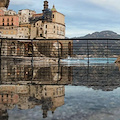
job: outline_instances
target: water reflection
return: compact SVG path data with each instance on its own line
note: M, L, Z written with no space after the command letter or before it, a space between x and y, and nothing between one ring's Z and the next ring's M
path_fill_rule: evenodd
M53 112L51 113L53 114L57 108L65 104L64 103L65 87L63 86L54 86L42 85L44 86L36 85L1 85L0 88L0 115L2 120L5 118L6 119L8 117L7 110L14 109L16 107L21 110L25 110L34 108L37 104L37 106L42 106L41 108L43 112L43 118L46 118L47 116L47 112L49 111Z
M14 64L10 64L9 61L2 61L1 68L1 80L2 84L42 84L47 85L51 84L55 85L56 83L56 85L60 84L64 85L67 84L71 84L72 80L72 67L62 66L46 66L48 67L35 66Z
M59 120L71 120L75 119L88 120L92 120L96 118L96 113L100 117L102 116L101 111L105 116L110 113L111 114L118 109L120 109L119 103L120 95L119 97L120 85L120 64L113 64L87 65L79 65L81 66L76 65L70 66L64 65L38 66L32 66L24 64L15 63L5 60L1 62L0 74L1 76L0 83L0 120L12 120L16 118L19 120L23 119L24 120L28 119L30 120L37 119L42 118L40 119L46 118L46 120L53 120L57 118Z
M107 64L95 65L89 66L91 65L70 66L61 65L45 66L32 66L28 65L12 64L8 61L3 60L1 66L1 84L7 85L5 84L20 85L25 85L30 84L35 85L33 84L40 85L74 85L91 87L95 89L101 89L104 91L110 91L120 86L120 79L119 81L120 75L120 65L118 64Z

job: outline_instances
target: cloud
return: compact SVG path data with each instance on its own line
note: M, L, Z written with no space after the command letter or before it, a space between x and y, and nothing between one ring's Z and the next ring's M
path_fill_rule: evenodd
M87 34L95 32L94 30L83 29L73 28L71 29L67 29L66 32L66 37L78 37L83 36Z
M120 0L74 0L76 1L70 0L48 0L49 2L49 8L52 8L53 3L54 4L57 10L65 15L66 31L66 35L67 37L82 36L95 31L110 30L120 33L120 22L119 24L120 18L120 9L119 4L120 6ZM30 9L34 10L38 13L42 12L43 6L43 1L45 0L11 0L9 8L14 10L17 11L20 9Z
M35 1L31 0L19 0L21 1L17 0L10 0L10 5L29 5L33 3Z
M119 11L120 13L120 0L88 0L89 2L93 2L92 3L102 7L110 10L117 11L118 12Z

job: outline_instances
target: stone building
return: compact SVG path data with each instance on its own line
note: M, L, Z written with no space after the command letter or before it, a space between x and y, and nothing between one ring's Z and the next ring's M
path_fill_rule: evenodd
M64 39L65 37L65 16L56 10L54 4L53 7L54 8L50 9L48 7L48 1L45 0L44 3L44 8L42 12L43 13L32 15L34 16L30 19L31 25L31 39L39 39L43 38L48 39Z
M18 27L17 32L17 37L16 38L24 39L28 39L30 35L29 32L29 28L27 27Z

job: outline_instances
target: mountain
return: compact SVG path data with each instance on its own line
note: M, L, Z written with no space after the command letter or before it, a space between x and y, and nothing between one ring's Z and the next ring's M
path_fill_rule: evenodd
M97 32L90 34L85 35L84 38L120 38L120 35L112 31L100 31L102 32Z
M91 34L88 34L82 37L73 37L77 39L82 38L120 38L120 35L112 31L103 31L99 32L95 32Z
M88 41L84 39L82 40L74 40L73 43L73 51L75 55L88 55L88 54L92 57L107 57L118 56L120 54L119 50L120 52L120 40L104 40L104 38L110 38L120 39L120 35L112 31L103 31L101 32L97 32L90 34L86 35L83 37L77 37L74 39L89 38L103 38L102 40L90 40Z

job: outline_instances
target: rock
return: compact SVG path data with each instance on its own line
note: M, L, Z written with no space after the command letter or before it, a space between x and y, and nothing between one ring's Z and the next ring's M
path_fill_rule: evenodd
M117 61L116 59L115 63L120 63L120 56L118 56Z

